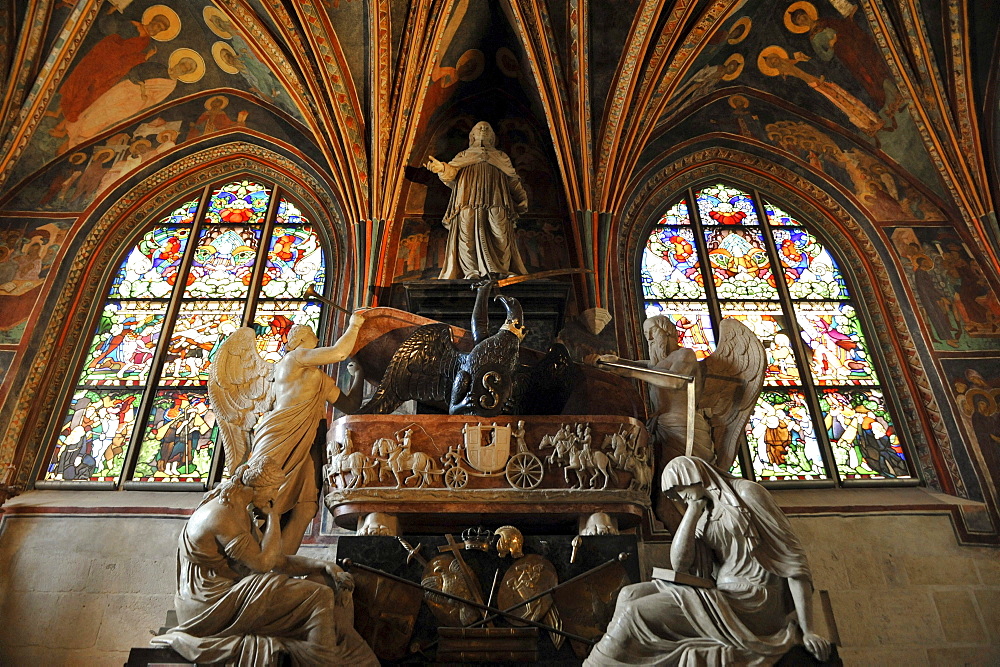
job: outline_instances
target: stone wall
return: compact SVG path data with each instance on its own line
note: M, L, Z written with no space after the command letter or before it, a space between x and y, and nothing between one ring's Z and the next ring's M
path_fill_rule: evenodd
M0 665L122 665L131 646L144 646L172 606L175 543L186 515L201 497L196 494L115 493L116 508L95 506L107 502L108 494L29 492L9 503L0 523ZM783 501L808 552L817 589L828 591L845 665L984 665L1000 663L1000 549L959 546L948 515L940 513L803 514ZM74 500L75 507L67 508L67 498Z

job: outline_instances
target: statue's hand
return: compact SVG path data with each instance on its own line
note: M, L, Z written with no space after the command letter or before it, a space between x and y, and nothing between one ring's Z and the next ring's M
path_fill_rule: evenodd
M429 156L427 162L424 164L425 168L434 173L439 173L443 172L444 168L444 164L432 156Z
M352 313L349 323L349 326L355 327L359 327L365 322L365 318L363 313L359 311L356 311Z
M825 662L829 658L831 650L831 645L828 640L812 632L805 632L803 636L803 642L808 652L821 662Z
M612 354L593 354L585 356L585 363L593 366L597 366L599 362L608 362L613 363L619 361L619 356Z

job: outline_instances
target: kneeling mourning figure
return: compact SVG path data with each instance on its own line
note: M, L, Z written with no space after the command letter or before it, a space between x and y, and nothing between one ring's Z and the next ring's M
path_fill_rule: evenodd
M296 665L327 665L334 664L379 665L375 655L353 627L352 578L334 563L282 553L279 515L273 501L284 478L280 467L269 457L258 456L236 469L232 477L207 495L181 532L177 557L177 589L175 603L179 626L153 639L151 644L170 647L187 659L201 663L252 665L276 664L280 653L287 653ZM252 506L267 516L262 537L255 523Z
M689 665L772 664L798 643L823 662L830 655L830 642L814 633L811 607L812 581L805 555L787 520L768 493L760 484L721 473L699 458L683 456L671 460L664 469L661 482L664 493L687 506L671 546L670 555L673 570L716 580L712 589L658 580L626 586L620 593L615 613L602 640L595 646L585 665L641 664L646 665Z

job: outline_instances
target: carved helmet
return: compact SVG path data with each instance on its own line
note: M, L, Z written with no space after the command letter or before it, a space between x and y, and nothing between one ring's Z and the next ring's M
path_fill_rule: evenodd
M522 533L514 526L506 525L497 529L493 534L499 536L497 546L498 556L503 557L509 554L514 558L520 558L524 556L523 550L524 540Z

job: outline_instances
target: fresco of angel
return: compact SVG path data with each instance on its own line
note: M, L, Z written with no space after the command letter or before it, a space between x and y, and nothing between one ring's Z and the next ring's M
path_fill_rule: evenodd
M721 322L718 344L713 354L699 362L693 350L679 346L676 327L667 316L658 315L645 320L643 330L650 352L649 360L624 361L613 355L601 355L589 359L603 370L644 381L650 385L652 409L647 425L654 448L654 468L657 479L668 461L679 456L697 456L723 472L728 472L736 457L739 439L762 388L767 354L759 340L750 329L735 319L727 318ZM692 447L687 451L687 416L686 383L650 372L649 368L694 377L696 401ZM653 499L654 513L666 522L669 500L656 491ZM615 367L602 365L601 361L623 364Z
M319 424L326 414L326 404L338 402L343 394L333 379L322 371L320 367L347 359L355 344L365 316L355 311L346 331L331 347L318 347L319 340L312 328L306 325L294 325L289 332L285 354L276 364L268 363L258 354L253 328L242 327L221 343L216 359L210 368L209 397L219 422L227 466L233 470L252 456L269 456L281 464L284 479L274 499L275 510L283 517L282 547L284 554L295 554L305 531L318 509L319 488L312 450Z

